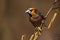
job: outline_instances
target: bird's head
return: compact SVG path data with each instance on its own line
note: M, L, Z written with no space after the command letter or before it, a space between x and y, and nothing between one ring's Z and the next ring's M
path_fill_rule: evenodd
M28 8L25 12L31 16L35 16L36 14L37 9L35 8Z

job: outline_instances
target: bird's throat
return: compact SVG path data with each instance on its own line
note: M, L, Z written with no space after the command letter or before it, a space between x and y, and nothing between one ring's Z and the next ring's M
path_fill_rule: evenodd
M37 14L33 13L30 15L34 16Z
M33 16L37 15L36 14L34 9L31 14Z

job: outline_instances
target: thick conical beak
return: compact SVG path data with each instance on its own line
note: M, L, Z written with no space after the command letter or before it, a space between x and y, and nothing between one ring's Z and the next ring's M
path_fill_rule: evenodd
M26 13L30 10L26 10L25 13Z
M25 13L29 14L30 18L32 16L31 13L31 11L30 10L26 10Z
M31 14L31 11L30 10L26 10L25 13Z

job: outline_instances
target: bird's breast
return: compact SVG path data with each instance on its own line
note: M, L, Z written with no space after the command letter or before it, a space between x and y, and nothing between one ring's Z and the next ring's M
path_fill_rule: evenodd
M40 26L41 22L42 22L42 18L40 17L35 17L37 18L31 17L30 21L33 25L34 27L38 26L36 27Z
M38 16L39 17L31 17L31 21L38 21L42 20L42 18Z

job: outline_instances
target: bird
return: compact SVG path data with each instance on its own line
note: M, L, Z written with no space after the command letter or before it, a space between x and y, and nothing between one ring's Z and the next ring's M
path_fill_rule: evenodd
M29 8L25 11L29 16L29 20L32 24L34 27L34 28L38 28L38 30L42 31L42 28L44 27L40 27L41 24L44 25L44 21L45 19L41 12L39 12L39 10L35 8Z

